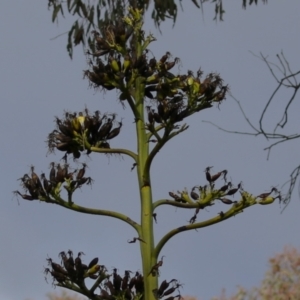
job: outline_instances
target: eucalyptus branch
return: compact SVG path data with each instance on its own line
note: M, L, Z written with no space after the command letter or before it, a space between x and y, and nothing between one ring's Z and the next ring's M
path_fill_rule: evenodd
M127 216L123 214L113 211L98 209L89 208L77 205L78 204L72 203L74 202L70 203L69 202L64 200L59 196L58 195L54 198L58 201L53 201L45 200L41 198L40 200L46 202L53 203L71 210L82 213L95 215L99 215L112 217L120 220L125 222L131 226L139 233L140 229L140 225L138 224Z
M126 149L117 148L111 149L103 148L93 147L93 146L89 149L93 152L108 154L124 154L133 158L136 163L138 158L137 156L138 155L131 151Z

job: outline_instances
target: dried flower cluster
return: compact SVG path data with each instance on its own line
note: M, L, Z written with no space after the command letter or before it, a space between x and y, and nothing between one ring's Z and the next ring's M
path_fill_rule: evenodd
M61 187L63 183L63 187L68 191L69 201L75 190L83 186L84 184L91 185L93 180L89 177L84 177L85 173L86 165L84 162L81 169L70 172L68 163L66 163L62 166L59 164L55 165L52 161L48 180L43 172L40 177L34 172L34 166L31 167L31 176L27 174L20 178L21 182L21 185L25 192L25 194L23 194L17 190L14 193L21 196L24 200L42 200L50 202L53 200L57 200L60 195Z
M88 265L84 264L82 261L83 252L79 252L76 258L73 257L73 251L69 250L68 252L63 251L59 253L61 260L61 264L55 263L51 257L47 259L50 268L45 268L45 275L51 274L53 280L53 284L77 291L87 296L91 299L111 300L118 299L124 299L128 300L135 299L140 299L143 297L144 289L144 278L139 272L135 272L135 275L131 277L132 271L126 270L123 277L119 275L116 268L114 268L112 273L110 274L105 266L98 263L99 261L98 257L91 260ZM175 296L170 296L182 285L175 279L168 282L165 279L160 285L159 289L152 291L156 299L172 300L175 298L181 298L180 294ZM86 285L86 279L91 279L95 281L90 289ZM100 293L96 292L97 288L100 288Z
M84 112L74 113L73 114L66 112L64 119L56 118L57 129L53 130L48 136L48 147L50 152L52 152L56 149L67 152L65 154L73 154L73 159L78 159L81 155L81 151L87 150L87 155L91 152L90 148L93 146L101 148L110 148L108 141L116 137L120 132L122 125L120 121L118 127L113 128L113 126L116 114L109 115L105 114L101 115L100 111L96 110L92 116L86 108Z

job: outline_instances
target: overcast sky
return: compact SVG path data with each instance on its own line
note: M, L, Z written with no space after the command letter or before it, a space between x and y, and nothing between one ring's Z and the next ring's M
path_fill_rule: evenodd
M89 88L82 71L88 67L81 47L75 50L74 60L70 60L65 49L66 35L54 40L50 39L69 29L70 20L60 20L59 24L52 24L46 1L14 1L2 0L0 6L0 50L1 114L0 123L1 147L1 171L0 178L2 207L0 213L0 298L7 300L32 299L46 299L46 293L54 290L44 279L43 270L48 255L58 262L58 253L63 250L85 251L85 263L96 256L110 270L115 266L123 276L124 270L141 270L138 244L128 244L127 240L135 236L135 232L117 220L80 214L49 204L19 200L13 197L12 191L20 188L18 178L29 172L31 163L35 166L36 173L49 172L49 162L61 160L62 152L47 156L46 137L55 127L54 116L62 116L64 110L79 111L86 105L92 111L117 112L117 120L124 118L120 136L111 141L111 147L121 147L136 150L132 113L119 106L116 92L99 93ZM299 17L300 2L296 0L284 1L274 0L265 5L251 6L245 11L233 1L226 1L224 23L213 22L213 6L206 5L203 19L200 11L189 4L179 13L176 25L164 24L162 36L150 21L146 22L146 32L154 32L158 41L149 47L159 59L167 50L182 60L178 71L197 70L200 66L205 73L218 72L229 86L234 96L239 99L250 119L256 124L263 107L277 85L265 65L250 53L269 55L270 60L276 61L276 54L283 50L294 71L300 69ZM268 258L281 251L285 245L292 245L299 248L300 204L297 185L292 201L282 215L279 203L268 206L254 206L235 217L211 227L176 235L161 252L165 257L160 280L176 278L184 284L181 293L205 300L220 294L223 287L231 294L238 284L248 288L259 284L267 268ZM168 191L175 191L205 183L204 168L214 165L213 172L227 169L234 184L242 181L245 189L254 194L266 193L272 185L280 188L299 161L299 140L273 148L269 161L263 148L269 145L265 139L227 134L202 121L211 121L227 129L250 131L234 100L229 97L219 106L203 111L187 120L190 126L189 130L175 138L159 153L152 167L152 182L154 199L168 198ZM96 180L92 188L84 186L74 199L81 205L120 211L139 221L139 202L135 171L131 172L132 161L126 157L108 157L93 153L89 158L84 156L79 160L88 164L87 175ZM158 223L155 227L156 242L170 229L186 224L193 213L168 206L157 209ZM268 129L277 121L291 91L283 91L268 115ZM287 132L295 133L299 127L299 103L293 103ZM198 220L204 220L216 214L225 207L217 204L199 214ZM71 162L74 168L81 166Z

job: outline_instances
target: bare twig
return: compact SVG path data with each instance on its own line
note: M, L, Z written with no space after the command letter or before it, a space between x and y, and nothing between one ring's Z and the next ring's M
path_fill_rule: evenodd
M269 159L270 153L272 148L282 143L300 138L300 133L288 134L277 133L278 128L283 129L289 120L289 112L291 105L295 100L300 86L299 78L300 70L296 72L292 72L290 65L283 52L276 55L279 62L279 65L268 60L268 57L260 53L260 55L252 54L262 60L267 66L271 74L277 83L275 90L272 93L263 109L257 126L254 125L247 116L241 105L240 101L235 98L232 94L229 94L236 102L244 118L252 130L249 132L244 132L225 129L209 121L202 121L208 123L209 123L221 130L228 133L256 136L263 135L268 140L275 140L274 143L263 149L268 152L267 159ZM281 118L275 126L273 132L267 131L263 123L266 114L278 93L278 92L283 87L294 90L292 94L289 98L286 104ZM290 180L283 185L289 184L288 191L283 201L286 205L290 202L292 193L299 175L300 178L300 164L290 173ZM278 71L280 76L277 75ZM275 72L273 69L275 66Z

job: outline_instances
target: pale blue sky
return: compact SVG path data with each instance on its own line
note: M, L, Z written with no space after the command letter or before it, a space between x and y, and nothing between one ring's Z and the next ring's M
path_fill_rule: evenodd
M88 81L82 79L83 70L88 68L81 47L75 50L73 62L68 57L65 49L66 37L49 40L68 29L69 20L61 20L58 25L52 24L46 1L3 1L0 5L1 47L0 74L2 97L2 116L0 123L2 146L0 183L2 194L2 207L0 213L0 298L5 300L44 299L47 292L53 291L52 285L45 282L43 272L47 255L58 261L57 255L61 250L85 251L87 261L96 256L109 268L116 267L121 271L141 269L138 245L126 243L136 234L129 227L109 218L83 215L39 202L16 201L11 192L20 187L17 178L28 172L32 163L38 173L47 172L50 161L59 161L61 154L47 156L46 137L54 128L54 116L62 116L64 110L81 111L86 104L90 109L118 113L118 118L124 118L121 135L111 142L112 147L135 149L134 124L129 110L123 110L119 104L115 92L103 94L88 88ZM159 34L151 22L147 22L146 30L155 34L158 41L151 46L153 53L159 57L167 51L181 59L180 71L184 72L189 69L196 71L200 66L205 73L219 72L252 120L257 121L264 105L277 85L264 64L249 52L262 52L275 61L277 53L283 50L295 71L300 69L299 52L300 2L296 0L286 1L274 0L265 5L249 7L246 11L231 1L226 4L225 22L215 24L212 7L206 7L203 20L199 11L189 4L180 12L174 29L169 23L163 25L163 35ZM211 227L178 235L172 239L162 252L165 257L160 279L177 278L183 284L182 295L192 295L204 300L220 294L222 287L232 294L238 284L248 288L259 284L266 270L268 257L283 250L285 244L299 247L300 203L297 189L290 205L282 215L279 204L252 207L236 217ZM219 131L201 120L212 121L225 128L236 130L249 130L234 101L230 97L219 107L203 111L187 120L190 125L189 130L171 141L159 154L152 168L153 195L155 199L168 198L168 192L191 187L205 182L204 167L214 166L214 171L227 169L234 183L243 181L245 189L254 194L265 192L273 185L281 186L288 178L291 171L299 162L299 140L279 146L273 150L268 162L263 148L269 144L262 138L231 135ZM127 214L135 220L139 219L139 204L135 172L129 172L133 162L127 158L109 157L94 154L89 158L83 156L80 161L88 163L87 173L96 181L92 188L84 187L76 195L78 203L91 207L114 209ZM171 228L186 224L193 213L169 207L157 209L156 241ZM270 121L280 113L288 95L286 91L281 93L269 114ZM294 134L299 127L299 103L293 103L289 128ZM220 204L199 214L198 220L204 220L224 209Z

